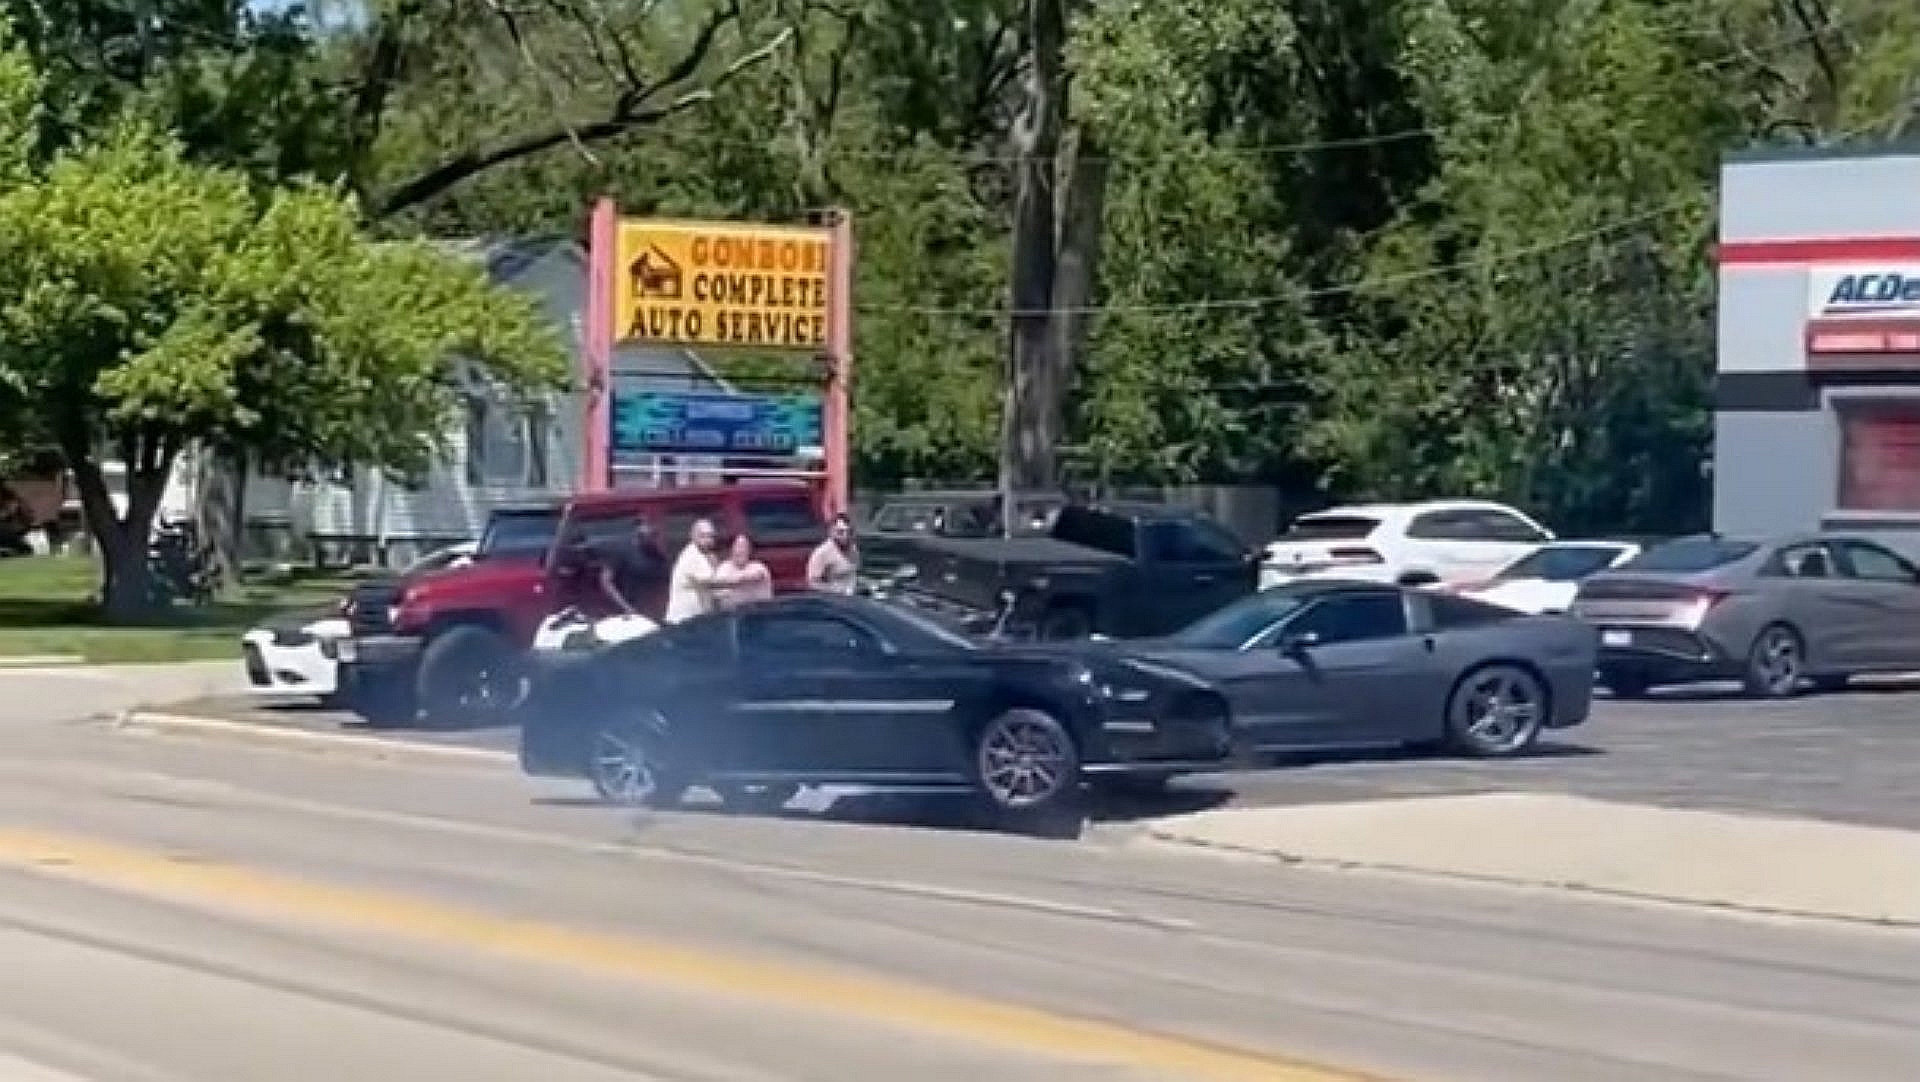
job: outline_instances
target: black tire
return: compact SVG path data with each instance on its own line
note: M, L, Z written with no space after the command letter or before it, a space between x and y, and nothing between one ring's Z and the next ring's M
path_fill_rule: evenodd
M1646 697L1652 685L1651 680L1643 672L1629 670L1606 670L1601 672L1599 682L1614 698L1623 700L1640 699Z
M1743 690L1748 697L1777 699L1792 697L1800 692L1802 681L1806 678L1804 641L1796 629L1784 623L1772 623L1761 629L1749 650L1742 674Z
M641 720L626 719L609 723L593 732L588 751L587 775L599 797L609 803L627 807L669 808L679 805L688 785L673 768L664 752L665 742L661 726Z
M422 654L416 679L416 695L423 721L432 728L485 727L505 724L526 690L522 656L500 633L477 625L461 625L447 629L432 639Z
M1544 727L1551 706L1545 683L1530 670L1514 664L1494 663L1476 667L1461 678L1449 696L1446 708L1447 745L1462 754L1478 758L1504 758L1521 754L1533 745Z
M794 783L777 783L760 785L724 784L715 786L715 790L725 807L732 811L749 814L770 815L778 813L799 793L801 786Z
M1851 681L1851 675L1844 673L1828 673L1809 677L1809 684L1814 691L1822 693L1836 693L1845 691L1849 688Z
M1083 606L1074 604L1059 604L1048 608L1041 617L1037 630L1037 637L1044 641L1054 641L1084 639L1093 633L1092 613Z
M991 818L1007 829L1053 837L1077 837L1084 822L1079 751L1071 734L1061 722L1042 710L1014 707L988 720L975 734L972 757L976 788Z

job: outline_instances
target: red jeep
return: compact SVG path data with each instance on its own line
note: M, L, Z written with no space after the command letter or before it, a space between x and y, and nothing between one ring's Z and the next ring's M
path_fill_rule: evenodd
M543 620L571 606L597 617L609 609L596 584L559 559L561 537L613 542L631 537L644 518L670 562L687 542L694 521L712 519L723 538L744 530L755 540L756 556L771 570L776 591L804 590L806 560L826 533L814 490L798 484L757 483L710 488L628 489L575 496L566 502L555 536L540 561L478 559L473 564L410 583L391 606L356 606L349 616L353 631L352 644L342 643L342 668L356 709L370 720L399 724L419 718L432 726L502 724L519 692L523 658ZM643 600L647 616L661 619L663 595Z

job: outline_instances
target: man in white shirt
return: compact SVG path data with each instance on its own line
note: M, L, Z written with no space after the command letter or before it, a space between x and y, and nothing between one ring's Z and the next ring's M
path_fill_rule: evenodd
M701 519L692 524L688 543L678 556L671 571L664 622L674 624L709 611L714 607L713 588L716 572L717 531L711 520Z
M818 591L850 595L856 592L859 555L854 539L851 518L842 512L832 519L829 535L812 553L807 564L806 575L809 588Z

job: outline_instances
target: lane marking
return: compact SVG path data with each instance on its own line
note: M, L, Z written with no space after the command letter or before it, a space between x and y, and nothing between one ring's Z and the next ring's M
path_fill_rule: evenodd
M319 731L249 722L145 711L131 711L121 716L116 723L117 728L161 732L177 731L264 741L280 741L320 748L353 749L370 753L377 757L406 757L447 760L492 766L517 765L517 756L510 751L453 744L442 744L353 733Z
M396 894L298 880L197 857L175 856L83 838L16 829L0 829L0 863L39 874L142 895L158 895L207 906L244 910L263 917L390 935L462 951L479 951L596 973L656 982L791 1009L829 1012L866 1022L897 1026L1048 1058L1139 1067L1188 1078L1234 1082L1385 1082L1381 1077L1196 1039L980 999L892 980L503 917Z

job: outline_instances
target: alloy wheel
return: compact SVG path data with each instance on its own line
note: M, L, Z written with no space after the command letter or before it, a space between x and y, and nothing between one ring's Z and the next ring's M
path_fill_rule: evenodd
M1764 690L1771 695L1785 695L1796 689L1801 677L1801 651L1797 636L1789 628L1774 626L1765 631L1755 649L1755 674Z
M1055 797L1069 782L1074 756L1063 729L1046 717L1015 711L994 720L981 736L979 756L981 782L995 802L1006 808L1023 808L1041 804Z
M654 799L661 789L657 766L638 732L631 726L604 728L595 737L591 765L591 778L598 793L609 802L632 806L643 805Z
M1527 674L1507 667L1493 667L1474 674L1458 700L1457 728L1481 751L1492 754L1505 754L1521 749L1533 739L1544 719L1544 697L1537 681Z

